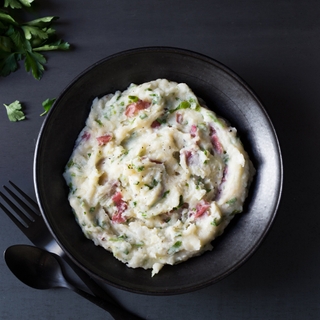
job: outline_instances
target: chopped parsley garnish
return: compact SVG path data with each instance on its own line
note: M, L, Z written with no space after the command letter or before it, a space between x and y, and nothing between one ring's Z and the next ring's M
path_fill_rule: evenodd
M130 96L128 97L132 102L136 102L140 100L139 99L137 96L128 95Z
M221 219L214 218L214 219L211 223L211 225L215 226L219 226L221 222Z
M237 198L235 197L231 199L226 202L226 204L231 205L235 204L237 200Z
M171 110L170 109L170 113L172 113L178 110L183 109L187 109L191 107L191 104L187 101L182 101L175 109Z
M149 188L149 190L150 190L157 186L158 185L158 181L155 179L154 178L151 184L144 184L145 186Z
M140 119L142 119L142 120L148 117L149 116L145 113L143 113L139 115Z
M223 156L223 162L226 164L229 160L230 158L228 154L226 152Z
M174 209L176 210L182 207L184 203L183 197L181 194L179 197L179 202L178 206L173 208Z
M170 190L168 190L164 192L162 196L162 199L166 197L170 192Z
M75 164L73 160L71 159L67 164L68 169L69 168L73 166Z
M99 126L103 126L103 122L102 124L101 120L97 119L95 119L95 122L97 122Z
M156 121L160 124L165 124L167 122L166 118L157 118Z
M179 251L180 246L181 248L182 242L180 241L176 241L172 247L170 247L169 251L168 249L168 254L173 254Z
M131 163L132 164L129 164L127 165L128 169L135 170L140 172L143 171L144 167L145 166L141 166L139 167Z
M73 184L70 182L68 186L69 186L70 191L72 194L76 194L75 193L77 190L77 188L74 188Z
M110 238L110 241L123 241L127 239L128 238L126 234L122 234L124 235L119 236L116 238Z

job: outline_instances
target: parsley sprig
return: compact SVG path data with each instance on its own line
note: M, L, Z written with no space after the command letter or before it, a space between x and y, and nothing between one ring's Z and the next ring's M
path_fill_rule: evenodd
M40 52L44 51L61 50L68 50L70 46L69 43L57 38L55 29L52 27L52 23L59 18L55 16L50 16L37 19L27 22L22 22L18 20L17 10L30 7L34 0L5 0L2 8L0 8L0 75L5 77L19 68L19 61L24 60L24 65L27 72L31 72L35 79L40 80L44 71L44 66L46 62L46 58Z
M24 112L22 111L22 107L21 103L17 100L8 105L4 104L4 105L6 108L8 117L10 121L14 122L24 120L25 118Z

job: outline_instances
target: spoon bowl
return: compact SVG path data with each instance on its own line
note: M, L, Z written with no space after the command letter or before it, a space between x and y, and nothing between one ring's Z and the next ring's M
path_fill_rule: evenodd
M58 262L59 257L42 249L35 247L23 245L16 245L10 247L5 251L4 256L7 265L13 274L21 281L27 285L36 289L66 288L68 289L75 290L75 287L68 282L65 277L61 268L59 261Z

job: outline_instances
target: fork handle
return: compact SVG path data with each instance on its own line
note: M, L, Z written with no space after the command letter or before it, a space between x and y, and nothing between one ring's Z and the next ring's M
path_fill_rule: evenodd
M116 320L124 320L122 319L131 320L142 320L141 318L133 314L121 307L107 301L96 296L94 296L82 290L77 288L73 288L72 290L84 298L88 300L101 308L105 310Z

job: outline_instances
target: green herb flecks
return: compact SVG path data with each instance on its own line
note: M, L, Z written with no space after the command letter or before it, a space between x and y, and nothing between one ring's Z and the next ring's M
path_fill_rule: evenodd
M211 223L211 225L215 226L215 227L219 226L222 220L223 219L219 218L221 219L215 218L214 219Z
M161 199L167 198L166 197L170 192L170 190L168 190L164 192Z
M130 101L131 102L135 102L139 101L139 98L136 96L129 95L129 97L128 97Z
M235 211L234 209L230 215L231 216L233 216L242 212L242 209L237 210L236 208Z
M75 163L72 159L68 161L70 162L67 163L67 167L69 168L73 166Z
M100 119L95 119L95 122L101 127L103 127L103 124Z
M175 109L171 110L170 109L170 113L172 113L178 110L183 109L187 109L191 107L191 104L187 101L182 101Z
M230 205L229 206L233 205L237 202L237 198L235 197L231 199L226 202L226 204Z
M139 248L144 246L144 245L143 241L142 243L133 243L132 246L134 247L138 247Z
M133 164L129 164L127 165L128 169L133 170L135 170L139 172L143 171L145 167L143 166L136 166Z
M160 100L160 96L154 93L149 95L152 97L152 105L158 104L159 100Z
M229 155L226 153L225 153L222 158L224 163L227 164L230 159Z
M76 194L74 193L78 190L77 189L76 187L75 189L73 185L71 181L68 186L69 186L69 189L72 194Z
M178 206L173 208L175 210L176 210L182 207L184 203L183 196L184 195L180 195L179 198L179 202Z
M170 247L169 251L168 249L168 254L170 254L170 255L175 253L179 251L182 244L182 242L180 241L176 241L172 247Z
M124 234L120 236L119 236L116 238L110 238L110 241L123 241L129 238L126 236L128 235Z
M140 119L142 119L142 120L147 118L149 116L145 113L143 113L139 115Z
M149 188L149 190L150 190L157 186L159 182L155 179L154 178L151 184L145 184L143 185Z

